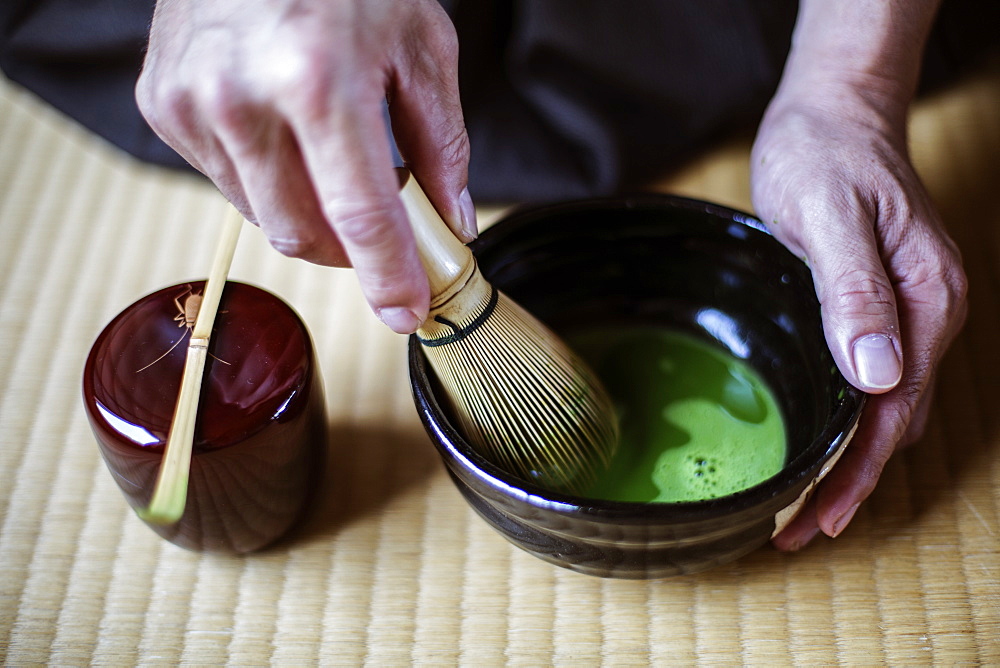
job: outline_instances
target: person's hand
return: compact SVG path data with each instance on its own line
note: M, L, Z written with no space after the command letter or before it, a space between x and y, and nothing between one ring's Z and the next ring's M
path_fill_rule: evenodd
M801 90L789 87L772 102L762 123L752 153L752 196L755 209L776 237L810 265L821 307L826 339L841 372L856 387L871 394L858 429L839 462L817 488L803 512L772 541L779 549L792 550L804 546L820 531L832 537L842 532L863 500L872 492L887 460L895 450L919 437L925 427L936 365L964 322L966 307L966 280L957 248L945 232L925 190L911 166L906 150L905 109L882 104L893 96L866 95L849 86Z
M460 238L469 242L476 234L475 212L466 187L469 149L457 88L457 41L451 21L434 0L318 0L266 2L259 0L159 0L152 24L147 58L135 92L140 109L154 130L196 168L208 176L247 219L260 226L273 246L285 254L322 264L355 267L362 290L376 314L392 329L401 333L413 332L428 313L429 289L400 200L383 110L386 97L398 149L440 213Z

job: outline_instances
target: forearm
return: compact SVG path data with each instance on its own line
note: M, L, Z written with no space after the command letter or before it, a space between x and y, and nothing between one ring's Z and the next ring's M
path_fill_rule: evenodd
M803 98L819 96L861 95L866 103L893 117L892 121L904 121L906 109L917 87L923 50L941 0L802 0L793 37L793 42L777 97Z

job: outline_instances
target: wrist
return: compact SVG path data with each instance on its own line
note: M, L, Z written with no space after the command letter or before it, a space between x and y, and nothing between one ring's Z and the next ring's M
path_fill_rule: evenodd
M905 2L890 0L802 0L791 47L776 99L809 106L854 106L862 110L873 110L893 124L905 123L906 113L917 86L922 59L921 55L940 0L912 0Z
M888 74L874 74L862 71L852 70L822 62L805 62L800 62L787 69L769 107L769 114L784 109L810 110L823 115L830 114L843 120L868 125L886 132L894 132L905 127L909 108L914 93L912 87L905 82Z

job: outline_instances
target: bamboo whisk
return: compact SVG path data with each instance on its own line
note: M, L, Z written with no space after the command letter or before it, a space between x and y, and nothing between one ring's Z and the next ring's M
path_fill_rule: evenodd
M401 186L401 197L413 227L418 249L430 282L432 298L429 316L417 333L430 364L444 388L465 436L483 457L517 477L557 490L577 493L593 482L600 470L606 468L618 443L617 421L609 397L592 372L554 333L484 279L472 254L451 232L407 169L397 169Z

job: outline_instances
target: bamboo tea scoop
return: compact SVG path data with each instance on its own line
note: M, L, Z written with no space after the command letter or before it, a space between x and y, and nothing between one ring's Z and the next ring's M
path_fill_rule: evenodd
M136 511L141 519L154 524L174 524L182 517L186 504L195 426L210 338L222 293L232 261L243 220L235 208L230 207L230 213L225 220L193 329L188 344L178 398L154 491L148 507Z

